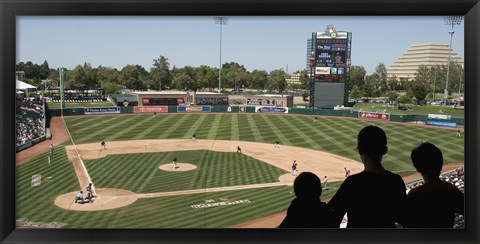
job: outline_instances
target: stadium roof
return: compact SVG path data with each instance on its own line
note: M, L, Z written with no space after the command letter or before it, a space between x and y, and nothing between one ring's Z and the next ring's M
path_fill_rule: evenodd
M27 83L23 82L19 80L16 80L16 89L19 90L34 89L38 88Z

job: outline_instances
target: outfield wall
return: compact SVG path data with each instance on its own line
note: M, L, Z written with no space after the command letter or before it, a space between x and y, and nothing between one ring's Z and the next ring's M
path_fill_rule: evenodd
M206 113L210 112L215 113L256 113L258 110L258 106L156 106L164 108L166 113ZM312 115L327 116L349 117L356 118L360 117L358 111L343 110L323 109L291 108L287 108L288 114ZM405 115L389 114L389 118L388 121L409 123L416 122L436 121L442 123L454 123L457 125L464 126L464 118L451 118L450 120L442 119L434 119L430 118L426 115ZM63 116L81 115L85 115L87 110L91 109L93 108L70 108L66 109L63 109ZM119 106L120 114L137 113L134 109L142 106L127 106L129 107ZM61 116L61 109L47 109L47 122L51 116ZM115 114L113 113L97 113L100 114ZM151 108L153 106L144 106ZM157 113L161 113L159 109ZM146 113L154 113L148 111ZM185 107L189 107L186 110Z

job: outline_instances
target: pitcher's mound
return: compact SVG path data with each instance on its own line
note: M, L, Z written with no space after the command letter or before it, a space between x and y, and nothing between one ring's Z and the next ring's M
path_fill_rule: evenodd
M112 209L119 208L130 204L136 201L137 199L136 195L132 192L127 190L108 188L96 188L97 197L93 197L93 203L75 203L75 197L78 192L72 192L68 193L58 196L55 200L55 204L59 207L67 210L78 211L96 211Z
M173 169L173 164L169 163L171 164L166 164L162 165L159 167L161 170L170 171L186 171L193 170L197 168L196 165L191 164L187 163L177 163L175 169Z

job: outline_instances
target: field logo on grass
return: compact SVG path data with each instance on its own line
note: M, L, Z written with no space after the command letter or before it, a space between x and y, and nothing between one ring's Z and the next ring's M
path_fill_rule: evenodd
M376 120L389 121L390 119L390 114L386 113L382 113L368 112L364 112L362 111L358 113L358 118L361 119L371 119Z
M238 200L234 200L222 199L218 202L214 201L216 200L206 200L204 204L199 204L191 205L192 208L196 209L201 208L199 209L206 208L222 206L228 206L233 205L246 204L251 203L251 201L247 199Z

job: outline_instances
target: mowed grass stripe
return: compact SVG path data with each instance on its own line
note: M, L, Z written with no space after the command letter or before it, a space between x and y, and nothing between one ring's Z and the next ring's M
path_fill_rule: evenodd
M277 125L270 120L267 115L256 115L258 116L262 119L264 123L270 127L271 133L275 134L276 137L283 143L288 145L292 145L290 141L282 132L281 128L278 128Z
M123 120L119 121L118 117L113 117L113 116L108 119L102 119L100 116L97 121L94 125L95 125L95 129L92 130L91 127L83 127L87 129L83 131L84 133L73 128L72 129L74 133L73 134L69 127L68 127L74 141L76 144L84 143L93 139L94 138L98 141L107 140L104 138L108 138L108 140L114 140L122 134L135 127L126 126L129 122L135 120L137 116L133 116L129 117L122 116ZM115 128L123 128L125 124L126 129L122 130L122 132L118 133L114 133L113 130ZM108 126L103 126L104 124L108 124Z
M176 114L172 116L176 117L174 119L174 123L172 122L164 131L164 132L159 135L158 138L167 138L179 128L181 128L182 123L189 120L191 116L191 114L183 114L183 116L180 116Z
M302 127L296 126L291 123L294 121L288 120L283 116L279 116L280 120L282 121L284 125L288 127L288 131L289 130L293 132L303 139L303 142L308 144L313 148L318 148L319 146L316 141L311 138L310 135L307 134L302 131L307 131L299 129L304 127Z
M213 119L213 123L208 133L207 138L211 140L216 139L219 126L220 126L221 120L223 115L221 114L215 114Z
M246 120L248 121L248 125L250 126L253 136L253 141L257 141L261 142L264 141L264 140L259 130L258 131L258 127L253 119L251 115L245 115Z
M204 121L207 117L207 115L206 114L203 114L196 116L195 121L193 125L189 127L188 131L187 131L183 137L188 138L190 138L194 135L192 134L196 134L196 132L201 125L202 125ZM198 135L196 135L197 137L198 139Z
M231 116L230 114L231 120L231 124L230 139L234 141L236 141L240 140L238 128L238 123L239 125L238 119L238 115L236 114L232 114ZM253 126L252 128L254 128Z
M151 117L147 117L150 119L145 118L145 119L142 124L141 124L137 126L141 126L144 124L146 125L143 130L139 133L133 136L132 139L140 139L149 138L153 131L158 131L161 126L165 123L169 123L169 119L173 118L173 116L158 116L158 115L154 117L156 118ZM149 122L150 126L146 126Z

